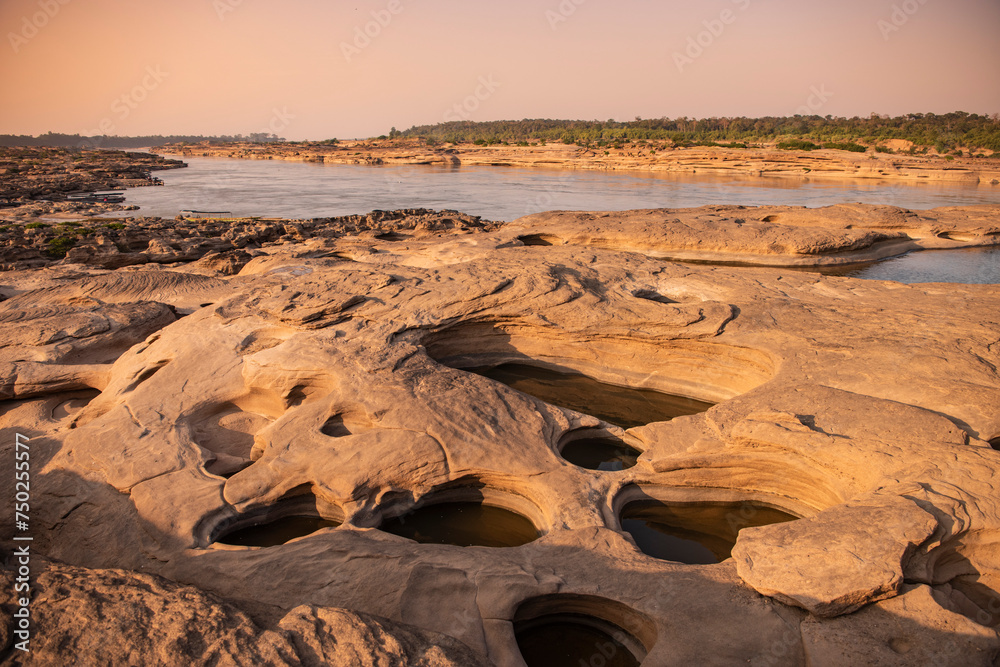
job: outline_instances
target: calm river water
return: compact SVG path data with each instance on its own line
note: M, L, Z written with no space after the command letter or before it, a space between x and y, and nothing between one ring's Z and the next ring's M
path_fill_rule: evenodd
M230 212L234 215L297 218L314 218L402 208L452 209L502 222L545 210L621 210L643 208L680 208L716 204L821 206L849 202L895 205L912 209L978 204L1000 204L1000 186L969 186L930 184L909 185L859 181L826 183L773 178L581 171L495 167L371 166L214 158L183 158L189 168L155 173L166 186L130 189L126 200L141 207L140 214L173 217L182 209ZM847 275L913 282L1000 282L1000 255L996 251L927 251L856 269Z

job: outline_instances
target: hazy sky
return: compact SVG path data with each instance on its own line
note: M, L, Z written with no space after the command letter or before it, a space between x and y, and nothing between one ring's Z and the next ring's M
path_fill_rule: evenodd
M367 137L410 126L466 118L474 120L557 118L629 120L640 117L793 115L807 111L844 116L917 112L1000 113L1000 0L710 0L706 1L574 0L281 0L0 0L0 85L0 133L214 134L271 131L290 139Z

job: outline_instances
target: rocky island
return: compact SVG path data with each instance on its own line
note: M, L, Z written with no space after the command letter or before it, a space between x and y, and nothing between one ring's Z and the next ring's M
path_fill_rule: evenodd
M756 147L731 148L718 146L676 146L669 142L625 141L602 148L572 144L536 142L532 145L478 145L474 143L429 143L420 139L396 138L329 142L172 144L156 148L164 153L184 157L218 157L375 165L503 166L618 171L647 171L663 174L723 176L727 178L780 177L815 180L883 180L913 183L959 183L971 185L1000 186L1000 157L959 158L949 155L913 155L901 152L826 150L781 150L773 143ZM890 142L902 151L910 142Z
M1000 292L996 285L904 284L825 276L788 269L877 258L916 249L1000 244L1000 211L990 206L911 211L892 207L845 205L820 209L727 207L606 213L550 212L500 224L451 211L410 210L311 220L127 220L88 226L60 256L46 239L56 231L11 220L0 238L0 456L30 453L30 525L0 522L6 534L30 535L32 597L26 606L13 594L19 566L9 551L0 578L0 657L5 665L93 664L426 665L541 665L568 650L574 664L995 665L1000 653L1000 507L995 481L1000 458ZM17 652L19 613L31 609L31 654ZM14 498L14 475L4 475L0 488Z
M72 194L85 194L100 190L123 190L129 187L162 185L161 181L152 175L154 171L187 167L183 162L148 153L111 150L23 147L0 147L0 218L26 219L51 214L69 214L73 217L120 210L136 210L136 206L126 206L116 203L72 199Z

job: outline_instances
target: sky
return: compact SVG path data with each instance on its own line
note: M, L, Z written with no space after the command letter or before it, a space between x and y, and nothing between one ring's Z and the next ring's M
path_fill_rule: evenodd
M635 118L791 115L798 113L844 116L964 111L990 115L1000 110L1000 0L503 0L169 0L0 0L0 134L37 134L48 132L120 135L273 133L291 140L370 137L413 126L447 121L538 118L631 120Z

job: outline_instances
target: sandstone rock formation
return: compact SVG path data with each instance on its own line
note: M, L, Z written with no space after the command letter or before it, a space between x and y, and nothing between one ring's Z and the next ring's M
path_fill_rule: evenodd
M886 180L916 183L943 182L990 186L1000 184L1000 162L994 158L954 158L876 153L856 153L840 150L790 151L766 147L739 149L718 147L664 148L657 150L639 144L607 146L607 150L556 143L531 146L497 145L482 146L468 143L431 146L418 139L344 141L334 145L325 142L201 144L168 145L158 148L165 153L185 157L211 156L244 159L274 159L296 161L375 165L508 166L522 168L550 168L654 172L661 175L680 174L718 175L728 179L765 177L816 180Z
M99 219L68 220L56 223L15 223L0 227L0 267L7 270L44 266L66 258L69 262L111 269L144 264L168 264L193 261L204 258L206 262L229 262L238 257L248 257L247 253L234 251L315 239L334 239L350 233L373 239L391 240L403 232L424 236L451 230L481 231L491 226L477 217L451 211L431 211L423 209L406 209L394 212L376 211L368 214L304 220L262 219L258 218L228 219L199 218L168 220L159 218Z
M815 209L785 206L708 206L692 209L664 209L600 213L557 211L525 216L504 227L505 235L531 245L575 245L637 252L657 258L685 261L748 264L767 266L835 266L882 259L920 249L940 249L1000 244L1000 208L987 206L939 208L925 211L911 211L895 207L863 204L844 204Z
M220 254L115 269L66 262L3 274L0 458L12 461L15 432L30 437L37 662L53 665L65 646L101 661L114 659L100 639L130 633L138 661L183 657L195 664L467 664L524 665L518 642L547 617L580 620L621 636L620 645L647 664L893 664L994 665L1000 654L1000 501L994 481L1000 454L1000 288L983 285L902 285L771 269L680 264L648 256L647 233L657 239L721 238L730 210L609 215L606 242L597 243L597 222L557 212L503 226L432 223L453 214L387 216L385 226L287 223L287 234ZM801 209L744 210L742 227L757 226L739 248L816 256L921 229L996 239L992 210L920 212L842 207L807 216ZM624 428L594 416L602 396L584 393L580 409L566 408L570 385L541 400L470 370L518 364L715 404L705 411ZM415 519L420 508L477 502L518 513L538 530L538 540L507 548L419 543L379 528ZM709 565L652 557L621 517L636 502L693 512L722 508L724 526L703 526L714 538L738 531L731 557ZM572 464L560 455L565 444L582 434L617 439L642 452L634 468L595 470ZM323 522L274 546L243 546L231 537L255 524L278 527L294 517ZM2 600L5 661L20 664L11 647L11 600ZM523 245L530 234L563 235L550 247ZM758 519L774 509L799 519L766 525ZM836 216L871 225L864 229L835 228ZM784 245L769 237L768 224L779 226ZM479 527L502 538L500 521ZM13 480L5 476L0 487L11 498ZM692 230L678 237L675 218ZM573 237L573 220L588 224Z
M62 200L68 192L106 190L157 184L158 180L151 176L152 171L186 167L183 162L147 153L109 150L17 147L0 147L0 203L28 204L36 200Z
M172 583L157 576L119 570L90 570L46 563L46 569L37 576L32 610L36 639L28 656L21 659L25 665L106 665L111 666L205 664L228 665L285 665L358 667L403 664L424 667L469 666L486 664L466 647L451 638L395 624L368 615L306 605L291 610L271 628L261 628L250 616L217 598L200 590ZM12 577L5 577L0 600L9 605Z

